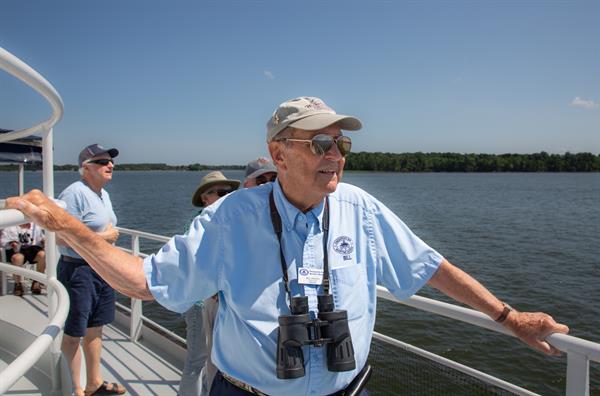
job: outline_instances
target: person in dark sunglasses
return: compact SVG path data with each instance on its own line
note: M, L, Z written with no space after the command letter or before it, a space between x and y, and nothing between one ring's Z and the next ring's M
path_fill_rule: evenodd
M255 187L266 183L275 181L277 174L277 169L270 160L264 157L260 157L255 160L251 161L246 165L245 172L244 187L246 188Z
M201 182L194 193L192 199L192 203L194 206L202 208L210 205L222 197L237 189L241 185L239 180L228 179L219 171L214 171L205 175L201 180Z
M216 369L210 361L210 349L214 320L218 306L215 296L202 301L198 301L183 314L186 324L186 335L187 351L179 387L179 395L199 396L207 393ZM241 185L239 180L228 179L219 171L213 171L204 176L192 197L192 204L199 208L193 218L201 214L202 210L228 194L236 190ZM186 228L187 233L191 221Z
M70 246L57 237L61 255L57 265L57 277L65 286L71 297L69 314L65 324L61 348L69 366L75 394L125 394L125 388L122 384L104 382L100 368L103 325L113 322L115 314L115 293L111 286L93 270L83 258ZM117 240L119 233L116 228L117 219L112 207L110 197L104 186L112 180L115 158L120 152L114 148L107 149L97 144L93 144L84 148L79 155L79 169L81 180L71 184L59 195L59 199L66 203L66 210L81 221L105 241L112 244ZM80 382L81 360L80 343L86 360L87 382L84 387Z

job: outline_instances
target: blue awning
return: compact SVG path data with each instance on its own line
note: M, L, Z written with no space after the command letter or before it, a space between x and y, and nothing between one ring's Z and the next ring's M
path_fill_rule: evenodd
M30 136L9 142L0 143L0 163L16 164L23 163L42 162L42 137ZM0 129L0 134L10 133L12 130Z

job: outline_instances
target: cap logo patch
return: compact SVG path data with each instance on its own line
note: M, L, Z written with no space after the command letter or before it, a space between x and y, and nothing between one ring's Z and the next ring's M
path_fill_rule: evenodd
M310 103L305 106L306 109L311 110L320 110L329 111L333 112L333 110L327 106L324 102L317 100L311 100Z

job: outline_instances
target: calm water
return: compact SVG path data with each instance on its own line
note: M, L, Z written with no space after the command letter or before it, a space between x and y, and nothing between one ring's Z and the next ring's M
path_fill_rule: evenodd
M600 174L400 174L355 172L346 174L344 181L362 187L390 207L423 239L456 264L474 276L499 297L520 310L543 310L570 326L572 335L600 343L600 204ZM390 303L379 302L377 330L430 351L471 366L539 393L557 395L564 391L565 358L546 358L509 337L497 335ZM191 195L205 172L124 172L117 175L108 188L121 226L167 235L181 232L196 211L191 205ZM150 312L160 322L182 334L183 326L180 316L156 309L152 303L145 303L145 312ZM0 197L16 194L16 173L0 172ZM56 173L55 181L57 193L79 176L74 172ZM600 374L597 364L591 364L592 394L600 395ZM41 173L26 174L26 189L41 186ZM443 299L436 291L426 288L420 294ZM242 171L223 172L229 177L242 178ZM141 246L151 250L157 245Z

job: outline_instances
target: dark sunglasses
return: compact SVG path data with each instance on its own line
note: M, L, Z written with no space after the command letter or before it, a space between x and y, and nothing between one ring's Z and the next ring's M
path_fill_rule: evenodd
M90 160L86 162L105 166L109 164L109 163L114 164L114 160L112 158L110 159L102 159Z
M336 144L342 156L346 156L350 152L352 144L350 137L344 136L333 137L333 136L326 134L317 134L311 140L304 139L282 138L277 140L310 143L311 150L315 155L322 156L326 153L333 147L334 143Z
M257 186L260 185L264 184L268 182L274 182L277 176L278 175L274 174L269 176L265 175L260 175L255 178L255 182Z
M205 193L205 194L209 195L216 194L220 197L222 197L232 192L234 190L228 189L217 189L215 190L210 190Z

